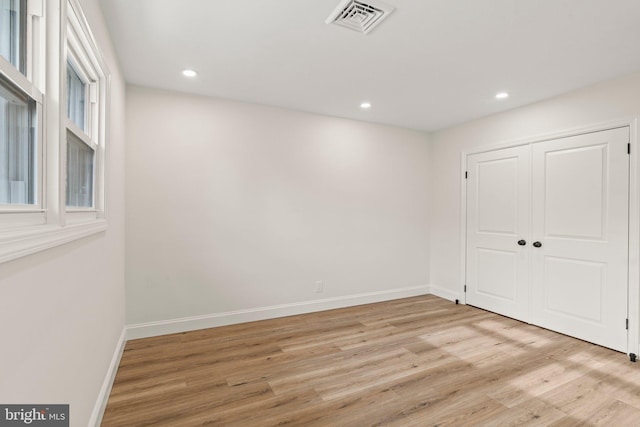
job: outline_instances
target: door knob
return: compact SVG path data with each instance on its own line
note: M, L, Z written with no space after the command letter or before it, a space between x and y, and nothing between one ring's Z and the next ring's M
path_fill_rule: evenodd
M533 246L537 248L540 248L542 245L542 243L538 241L537 241L533 243Z
M524 240L520 240L516 243L521 246L525 246L526 245L526 241Z

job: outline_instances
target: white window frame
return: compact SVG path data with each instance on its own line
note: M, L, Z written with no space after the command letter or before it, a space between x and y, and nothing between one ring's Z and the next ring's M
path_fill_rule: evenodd
M27 37L25 75L0 56L0 74L36 101L37 111L38 182L37 205L0 205L0 263L5 262L97 233L107 230L106 212L106 167L108 140L108 119L110 83L108 69L90 29L78 0L27 0ZM94 206L89 209L66 208L66 136L69 129L76 135L85 133L67 120L66 103L66 77L67 55L74 55L74 61L89 60L96 71L95 78L95 88L91 89L87 101L94 99L96 103L87 117L91 123L83 140L90 139L95 150L94 171Z
M70 132L94 151L93 180L93 207L86 207L66 206L66 191L65 200L67 222L75 222L99 219L104 217L105 208L104 189L105 177L106 135L105 130L107 99L105 90L108 84L106 66L99 51L86 21L76 0L68 0L66 43L64 62L64 73L66 82L67 61L70 61L81 78L86 82L87 88L85 108L85 129L82 129L67 117L66 108L66 84L62 103L65 107L64 120L65 127L64 138L64 155L62 159L66 169L67 132Z
M25 75L20 71L4 57L0 56L0 73L3 79L34 101L36 106L36 118L37 122L35 130L36 148L36 203L32 205L10 204L0 204L0 233L19 227L42 224L46 223L45 208L46 190L44 182L45 170L44 145L43 141L44 127L43 105L45 101L43 90L44 85L41 79L44 73L40 68L43 64L43 53L41 48L43 19L43 5L42 0L27 0L27 13L25 37Z
M28 225L41 224L45 222L44 211L44 196L45 192L43 186L44 163L42 138L43 128L42 121L43 113L42 102L44 97L37 89L32 87L30 91L25 91L24 86L8 78L4 75L4 80L8 81L11 85L17 88L25 95L35 102L35 113L37 122L35 127L36 159L36 178L35 183L36 189L35 193L36 203L27 205L25 204L0 204L0 214L4 220L0 222L0 230L18 225ZM0 60L5 60L1 56ZM5 64L0 64L0 67Z

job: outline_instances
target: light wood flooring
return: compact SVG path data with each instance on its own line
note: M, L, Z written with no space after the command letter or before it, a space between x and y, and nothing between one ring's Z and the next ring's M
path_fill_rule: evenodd
M431 295L336 310L137 340L127 343L103 420L103 426L322 426L474 426L529 425L560 426L581 425L640 426L640 363L631 363L626 355L462 304L458 305Z

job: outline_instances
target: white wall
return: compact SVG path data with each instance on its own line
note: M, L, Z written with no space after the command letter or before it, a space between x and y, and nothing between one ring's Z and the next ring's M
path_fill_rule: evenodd
M565 95L525 107L512 110L441 131L432 135L430 178L433 188L431 202L431 289L453 298L459 298L463 280L463 270L461 266L461 181L463 172L460 165L460 155L462 151L540 135L594 125L603 122L640 115L640 72L582 89Z
M127 324L134 325L196 316L215 317L199 327L323 308L328 305L299 305L321 299L335 298L344 304L365 301L361 299L341 300L350 296L375 293L379 299L426 292L428 281L428 142L425 133L287 110L132 86L127 87ZM289 306L243 317L226 316L231 312L248 312L285 304ZM192 323L176 328L146 330L134 337L197 326ZM315 293L315 281L324 281L324 293Z
M124 326L124 164L124 128L125 86L96 0L83 0L81 2L98 43L103 51L112 75L112 89L110 159L112 165L108 182L109 198L109 227L107 231L81 240L0 265L0 402L22 404L70 403L71 425L82 426L88 423Z

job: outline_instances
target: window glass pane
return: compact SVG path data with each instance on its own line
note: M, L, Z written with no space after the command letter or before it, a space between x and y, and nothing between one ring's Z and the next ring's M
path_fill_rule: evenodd
M35 102L0 79L0 204L36 204L37 157L35 135L36 108Z
M0 54L24 74L25 72L25 60L26 18L26 0L0 0Z
M94 158L94 150L70 132L67 132L67 173L66 194L67 206L80 207L93 207Z
M67 63L67 117L82 129L86 131L85 124L85 119L86 111L85 107L86 93L86 84L70 62Z

